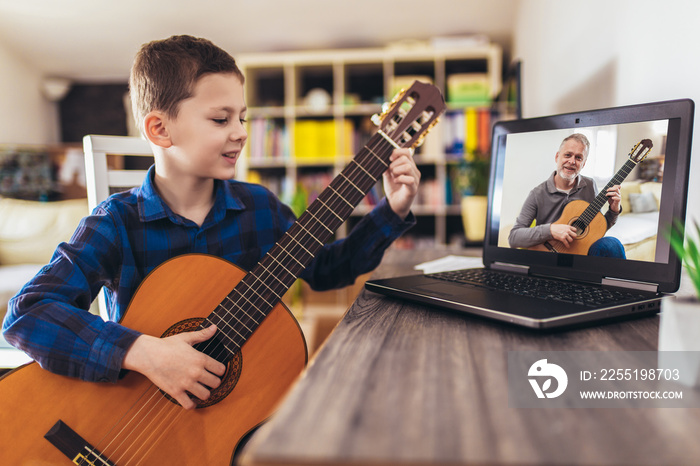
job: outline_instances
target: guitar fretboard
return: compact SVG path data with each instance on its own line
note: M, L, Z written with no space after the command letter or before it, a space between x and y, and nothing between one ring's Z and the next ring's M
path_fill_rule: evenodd
M222 362L228 361L243 345L263 321L334 233L350 216L359 203L376 183L390 164L390 156L394 148L410 147L419 143L437 119L445 110L445 102L439 90L433 85L416 82L405 93L390 104L391 108L380 117L380 129L320 194L291 227L260 261L207 317L202 325L216 325L218 332L212 340L195 345L195 347Z
M212 314L206 318L210 323L215 324L224 336L219 342L232 353L237 351L245 342L334 233L351 214L355 208L378 180L389 165L389 157L394 147L383 135L375 134L368 143L316 199L250 273L245 276Z
M624 165L620 169L597 195L593 202L591 202L574 224L582 230L584 230L602 208L607 201L607 191L610 187L621 184L635 167L636 167L637 163L629 158Z

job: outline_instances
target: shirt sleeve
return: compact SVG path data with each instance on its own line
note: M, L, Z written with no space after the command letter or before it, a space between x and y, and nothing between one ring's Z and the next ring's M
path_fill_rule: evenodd
M301 278L308 282L312 289L319 291L342 287L352 284L359 275L369 272L378 266L382 259L385 251L391 244L395 240L415 224L415 218L411 212L404 221L394 213L384 197L371 212L364 216L360 222L355 226L347 237L328 244L323 247L302 274Z
M615 212L610 209L609 206L604 216L606 220L607 225L607 229L609 229L616 223L619 216L622 212L622 206L620 203L620 210L619 212Z
M550 224L544 224L531 227L532 222L536 219L538 214L535 190L532 190L527 197L511 231L510 231L508 239L510 246L514 248L524 248L534 246L545 242L551 239Z
M118 230L110 213L103 212L83 219L69 242L59 244L50 262L10 300L6 317L3 323L4 336L8 342L27 353L44 368L55 373L79 378L88 381L118 381L123 356L140 333L113 322L106 322L98 316L89 312L90 305L105 284L113 280L119 267L121 256Z

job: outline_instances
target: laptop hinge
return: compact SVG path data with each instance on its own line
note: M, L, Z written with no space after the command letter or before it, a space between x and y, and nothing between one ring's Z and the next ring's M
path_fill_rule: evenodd
M490 268L501 271L523 274L528 275L530 267L525 265L505 263L503 262L494 261L491 265Z
M652 283L629 280L622 279L616 278L604 277L601 283L602 285L618 287L637 290L644 291L654 292L654 293L658 292L658 284Z

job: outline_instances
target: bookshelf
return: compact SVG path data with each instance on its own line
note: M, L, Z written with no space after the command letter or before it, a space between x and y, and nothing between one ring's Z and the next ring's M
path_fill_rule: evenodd
M461 194L470 188L464 185L464 168L487 156L492 122L502 116L493 112L491 101L502 88L502 52L499 46L487 42L465 46L424 46L308 51L239 55L237 60L246 78L245 89L248 107L249 137L245 155L239 162L237 178L266 185L299 213L332 178L337 175L375 130L370 121L371 115L381 112L381 104L390 100L400 87L408 87L414 79L429 80L442 90L448 104L448 112L431 132L416 153L415 159L422 175L420 190L413 209L419 223L398 247L442 246L464 238L460 204ZM383 194L379 185L374 193L367 197L336 235L342 238Z

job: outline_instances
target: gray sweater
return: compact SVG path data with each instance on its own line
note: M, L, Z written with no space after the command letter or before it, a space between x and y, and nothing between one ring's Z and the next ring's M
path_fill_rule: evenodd
M554 183L554 171L549 178L531 190L527 197L511 231L508 239L511 247L531 247L552 239L550 231L550 224L559 219L566 205L573 200L583 200L587 202L592 202L598 194L595 182L592 178L579 175L576 184L568 194L558 190ZM617 220L619 214L607 209L605 216L608 230ZM531 228L530 227L534 219L537 225Z

